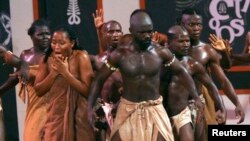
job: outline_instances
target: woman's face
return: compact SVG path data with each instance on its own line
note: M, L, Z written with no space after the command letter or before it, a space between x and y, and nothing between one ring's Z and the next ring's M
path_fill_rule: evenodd
M48 46L49 48L50 38L51 36L50 32L49 27L45 26L37 26L34 35L31 36L34 46L42 49L42 50L47 48Z
M54 55L62 55L64 57L68 57L71 53L72 49L74 45L74 42L70 40L67 33L62 31L57 31L53 33L51 43L51 47L53 51Z

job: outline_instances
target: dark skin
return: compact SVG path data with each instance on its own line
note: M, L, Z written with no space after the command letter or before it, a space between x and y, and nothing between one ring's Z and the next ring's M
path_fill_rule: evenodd
M20 68L23 63L23 66L25 62L23 61L18 57L11 52L7 50L2 46L0 46L0 57L3 57L5 61L6 64L14 67L18 69L20 69ZM0 86L0 97L7 91L13 87L14 84L14 86L18 83L18 79L16 79L15 75L10 75L9 79L4 84Z
M183 27L179 26L174 26L169 29L168 33L172 34L174 36L169 43L169 48L176 56L187 70L194 80L201 82L204 85L208 87L211 94L213 98L216 102L218 109L220 109L216 118L221 122L224 122L225 118L225 111L220 100L218 96L219 94L217 89L215 85L207 73L205 69L199 62L188 56L188 51L190 47L190 40L189 36L187 32ZM178 75L173 75L170 83L168 87L168 99L166 109L170 117L178 114L188 106L189 93L183 85L179 85L183 83L182 78L178 77ZM179 135L176 135L176 138L181 141L190 141L194 140L193 129L191 123L182 126L179 130ZM195 129L198 131L203 131L206 124L203 113L204 112L200 110L197 117L201 117L197 122ZM189 83L188 81L184 83ZM205 137L203 134L203 138Z
M108 54L114 50L117 46L119 38L122 36L122 30L121 25L117 22L115 22L109 21L106 26L103 20L103 12L101 8L100 10L96 10L96 12L93 16L95 24L95 26L97 30L98 39L99 43L100 54L95 56L96 55L90 55L91 63L94 70L99 70L103 64L103 62L107 57ZM116 40L113 41L114 37Z
M37 30L31 38L33 43L34 47L27 50L24 50L21 54L20 58L26 61L30 66L34 65L38 65L40 61L40 60L44 54L45 49L49 46L50 42L50 37L51 37L49 28L46 26L40 26L42 27L37 27ZM29 77L29 81L33 83L35 78L33 78Z
M99 45L99 53L101 53L107 50L107 47L105 46L106 42L104 39L103 34L104 34L103 32L103 28L104 24L105 24L103 20L104 20L103 15L104 13L102 9L98 9L95 11L96 12L92 14L94 20L95 26L97 30L97 33Z
M19 58L11 52L6 49L5 47L0 45L0 57L4 58L5 63L8 65L12 66L16 68L20 68L21 64L23 63L21 59L20 61L20 58Z
M21 64L25 62L22 61L16 56L11 52L7 50L6 49L6 48L0 45L0 57L3 58L6 64L17 68L20 68ZM11 86L18 82L18 80L14 81L10 81L9 85L7 85L3 84L0 88L0 139L1 141L5 141L5 132L3 111L1 101L1 97L4 93L5 92L12 88ZM10 75L9 80L12 80L12 76L11 77Z
M90 55L92 66L94 70L95 71L99 70L104 63L104 60L108 57L111 52L117 48L118 44L119 41L123 34L121 25L117 22L112 20L107 22L104 25L103 20L103 14L102 10L97 10L95 15L93 15L94 17L95 24L97 29L98 37L103 52L98 55L94 56L95 55ZM121 90L122 84L121 75L119 71L116 71L107 79L104 85L101 93L101 97L105 102L112 103L118 103L121 92L118 90ZM99 26L103 25L102 26L102 27ZM105 44L104 42L105 39Z
M125 43L119 47L111 53L108 59L109 63L110 64L115 67L119 67L122 76L124 89L123 94L123 98L130 101L134 102L138 102L150 100L157 100L160 96L159 92L160 76L160 70L163 64L170 61L173 57L172 53L166 48L162 47L158 47L154 46L156 48L149 49L150 44L152 39L153 27L151 19L147 14L143 12L139 12L131 17L130 22L130 31L132 34L132 43L128 40L124 42L122 37L121 42ZM93 126L93 112L92 108L101 90L102 86L104 82L113 71L104 64L101 69L97 73L91 87L90 94L88 102L89 114L89 121ZM174 72L183 76L183 79L188 81L192 79L185 70L178 60L175 60L170 67ZM197 96L196 97L198 100L198 96L195 89L195 85L192 83L190 83L189 88L190 92ZM118 131L111 140L121 140ZM164 140L160 133L158 135L158 140Z
M94 14L93 15L97 32L99 43L100 53L97 55L90 55L91 63L94 70L95 71L99 70L104 63L104 61L114 49L116 49L118 45L118 43L123 34L121 24L115 21L109 21L105 23L103 23L103 11L101 10L96 10L96 13ZM116 71L106 80L102 90L100 98L102 99L102 102L110 103L114 104L113 111L116 111L116 106L119 101L121 95L122 83L121 75L119 71ZM110 128L108 131L104 131L101 135L101 140L106 140L106 132L110 131ZM104 116L106 115L101 115Z
M59 110L60 112L55 111L58 105L52 104L53 100L60 104L61 101L68 102L65 98L58 100L54 96L60 95L56 92L64 89L68 89L69 86L71 90L77 93L69 93L76 96L83 98L87 98L89 93L89 88L91 81L93 77L93 73L89 58L87 52L79 50L80 48L77 46L76 41L77 40L76 35L68 26L63 25L55 30L51 38L51 43L49 49L52 51L45 54L45 58L48 57L47 59L41 59L39 65L39 70L36 77L34 84L34 88L36 91L36 95L40 97L48 93L47 105L53 105L47 111L47 119L51 119L45 122L45 126L50 124L51 122L58 121L58 117L55 121L53 118L53 114L63 115L62 111L67 110L66 106L67 106L69 111L71 111L71 106L66 105L61 105ZM83 125L83 122L77 122L77 119L72 120L65 118L64 120L67 120L70 125L69 128L75 126L76 128L71 128L72 130L68 131L71 135L75 134L75 141L80 135L78 131L82 129L77 128L79 123ZM70 99L70 104L74 104L72 116L78 118L79 112L80 104L72 102L75 99ZM46 135L48 128L45 128L44 131L45 135L43 135L45 141L49 138L58 138L60 141L64 135L61 136L57 135ZM85 128L87 128L85 125L84 132L85 133L89 130L88 135L85 136L87 141L88 140L94 139L92 135L92 131ZM65 129L61 128L57 128L51 127L54 129L50 129L60 132ZM58 86L62 83L67 85L66 87L62 87ZM62 96L66 96L67 93L63 93ZM49 115L53 112L52 116ZM63 120L61 117L59 120ZM87 115L83 110L84 114ZM64 127L64 125L61 126Z
M39 61L39 60L43 54L44 50L48 45L50 34L49 28L47 26L44 26L40 27L36 27L36 32L31 37L33 44L34 47L27 50L24 50L21 54L20 58L9 52L3 47L0 47L0 55L5 58L7 64L17 68L17 71L13 74L15 75L10 75L10 76L6 82L0 87L0 96L1 96L7 91L12 88L16 86L19 82L18 77L26 77L25 74L28 70L28 65L37 65ZM23 78L28 80L28 82L33 83L34 81L34 77L30 77L28 78ZM0 121L2 121L3 116L2 114L4 113L0 112ZM2 126L0 122L0 127ZM1 137L3 137L2 134ZM2 129L1 127L0 130Z
M224 73L223 70L220 65L220 55L208 44L203 43L200 39L200 35L202 30L202 17L199 15L195 14L191 15L187 14L183 14L181 20L181 24L185 27L188 32L190 36L191 41L190 56L192 57L199 62L204 66L207 68L209 68L211 72L220 83L222 89L226 95L232 102L236 107L235 109L235 113L237 118L240 117L238 123L240 123L244 121L245 114L241 104L237 96L231 83ZM197 87L197 88L200 94L201 91L201 87Z
M120 87L121 89L122 82L121 75L119 71L115 71L107 80L104 85L101 95L101 98L105 100L103 101L115 103L119 101L117 99L119 99L120 95L118 90ZM106 52L106 57L115 49L117 48L118 44L119 41L122 36L121 25L115 22L109 22L107 23L106 23L103 29L104 31L103 30L104 35L103 36L105 40L106 38L106 45L108 49L104 52ZM112 91L111 92L112 87L115 88L113 87L119 88L117 89ZM113 97L112 96L116 99L112 99L114 100L109 99L109 97ZM114 97L119 97L117 98Z
M3 93L11 88L12 88L17 85L18 81L18 74L19 74L22 72L26 72L28 68L27 65L37 65L39 62L39 60L44 53L44 50L48 47L49 43L50 35L50 31L48 27L46 26L42 26L40 27L36 27L36 32L31 37L33 44L34 47L31 48L23 51L22 52L20 56L20 60L18 57L14 57L11 62L10 64L13 64L13 66L20 66L17 72L16 73L17 75L10 77L9 78L1 87L0 91ZM26 78L32 80L27 80L33 83L34 82L34 78ZM22 63L22 60L26 61L24 62L26 63Z
M66 32L62 31L55 31L52 38L51 49L52 47L53 52L51 55L52 59L53 58L49 67L46 63L44 63L40 59L40 63L38 75L36 77L34 89L36 90L36 93L39 97L44 95L50 90L53 85L54 82L58 75L62 75L76 91L80 93L83 97L88 97L88 88L91 81L92 73L92 69L89 65L89 59L87 54L83 52L79 53L78 52L79 57L74 57L70 58L73 50L72 47L74 46L75 42L70 40ZM79 67L82 67L81 71L85 71L85 73L81 72L77 78L75 73L77 73L79 69ZM81 64L80 65L76 62L81 62ZM69 65L71 65L70 68L69 70ZM84 67L84 63L86 63L85 65ZM51 69L47 68L51 67Z

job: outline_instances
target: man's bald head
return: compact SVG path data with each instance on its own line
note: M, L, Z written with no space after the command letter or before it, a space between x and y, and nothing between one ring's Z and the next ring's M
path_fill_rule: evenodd
M130 32L133 33L136 31L142 32L141 31L150 29L153 30L153 23L150 16L149 15L145 10L137 9L139 10L136 10L131 14L130 19Z
M114 20L109 20L111 21L106 22L103 27L103 31L106 32L108 32L111 27L117 26L120 30L121 31L122 31L122 27L120 23L119 22Z
M186 29L182 26L178 25L173 25L175 26L170 27L167 33L169 43L174 39L180 36L181 35L188 35L188 33Z

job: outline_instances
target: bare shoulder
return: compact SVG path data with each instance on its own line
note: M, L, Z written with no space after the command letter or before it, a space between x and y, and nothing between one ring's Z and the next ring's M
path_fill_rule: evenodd
M120 61L123 59L121 58L126 58L124 57L132 53L133 51L133 46L127 45L123 45L125 46L120 46L113 51L112 50L111 54L108 55L107 59L108 63L114 67L119 67Z
M173 58L174 55L172 53L169 49L168 47L159 45L154 45L154 47L153 47L158 55L162 58L164 59L168 59L166 60Z
M133 38L131 34L126 34L122 36L119 42L119 46L125 46L131 44L133 42Z
M33 52L33 48L34 50L33 46L32 48L26 49L21 52L23 53L26 54L24 53L29 53Z
M200 62L189 56L186 57L188 64L188 65L193 75L194 74L199 74L207 72L206 71L202 64Z
M220 53L218 52L212 47L208 44L206 44L205 48L206 46L206 52L208 53L210 60L210 62L213 62L219 64L219 62L222 57Z
M82 61L85 60L90 60L90 58L88 52L84 50L74 50L74 53L73 53L76 58L77 59Z
M121 44L119 44L119 45L113 52L112 50L111 56L118 56L125 55L127 53L135 51L134 50L134 46L131 40L129 41L125 43L125 42Z
M20 57L22 58L28 55L34 54L34 51L33 46L32 48L26 49L22 51Z

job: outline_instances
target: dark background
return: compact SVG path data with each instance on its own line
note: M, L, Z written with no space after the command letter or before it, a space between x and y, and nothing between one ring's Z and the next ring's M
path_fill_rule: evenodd
M151 15L154 25L154 30L164 33L173 25L175 24L177 19L181 13L182 10L186 8L194 8L198 9L201 13L203 17L203 30L201 38L202 41L209 43L208 37L211 33L215 34L215 31L210 28L208 23L212 16L209 11L209 6L212 0L155 0L145 0L146 8ZM250 89L250 72L224 72L228 77L232 83L235 89ZM235 37L234 41L231 43L233 50L233 52L237 53L241 53L243 50L245 41L245 37L248 31L250 31L250 5L247 12L242 12L240 13L244 22L244 27L245 31L243 35L239 37ZM235 13L235 7L228 7L226 10L226 14L230 15L230 18L226 20L221 20L221 26L228 26L233 19L238 19ZM229 33L224 29L221 36L226 39L229 39ZM247 0L243 0L240 4L241 9ZM219 83L214 79L217 86L220 88ZM214 10L219 10L219 5L216 9ZM233 31L238 32L236 29Z

